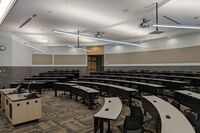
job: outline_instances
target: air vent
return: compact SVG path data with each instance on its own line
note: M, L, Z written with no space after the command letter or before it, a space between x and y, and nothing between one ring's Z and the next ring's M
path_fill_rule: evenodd
M176 24L182 24L173 19L167 16L162 16L165 18L175 23Z
M197 16L192 19L199 19L199 17Z
M34 15L33 15L22 23L19 27L20 28L21 28L28 24L31 20L37 16L35 13Z

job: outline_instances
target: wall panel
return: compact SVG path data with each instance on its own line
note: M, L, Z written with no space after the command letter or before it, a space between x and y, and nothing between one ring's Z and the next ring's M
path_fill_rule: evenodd
M54 55L54 64L57 65L86 65L86 55Z
M105 64L109 66L109 65L120 64L155 64L162 63L160 64L171 63L200 63L200 47L190 47L188 48L171 49L165 50L154 51L142 52L137 52L112 54L107 54L105 57Z
M32 54L32 65L52 65L53 61L53 56L52 55L38 54Z

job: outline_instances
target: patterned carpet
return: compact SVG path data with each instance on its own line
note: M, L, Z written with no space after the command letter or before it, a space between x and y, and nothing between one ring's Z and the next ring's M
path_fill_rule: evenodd
M65 96L60 98L61 97L54 97L54 92L48 91L47 91L43 93L42 98L42 113L43 111L42 117L39 121L26 124L21 126L15 127L13 127L10 123L5 117L0 114L0 133L93 133L93 115L102 107L98 107L100 108L94 110L90 110L84 105L79 102L72 100ZM130 113L128 107L124 105L122 112L120 116L115 122L111 122L111 126L113 133L120 133L120 131L117 127L117 125L123 124L123 121L126 115ZM101 103L103 102L103 98L99 98L99 102ZM106 122L104 127L104 128L108 128Z

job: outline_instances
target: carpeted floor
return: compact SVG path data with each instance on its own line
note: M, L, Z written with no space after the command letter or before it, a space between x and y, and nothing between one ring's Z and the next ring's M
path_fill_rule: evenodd
M0 133L93 133L93 116L101 107L97 109L93 110L89 110L86 106L77 101L71 100L66 96L61 97L54 97L54 92L48 91L47 91L43 93L42 98L42 119L36 122L34 122L20 126L17 127L13 127L9 121L2 115L2 112L0 115ZM111 126L113 133L120 133L120 131L117 127L117 125L119 125L123 124L125 116L130 114L128 113L130 113L128 106L124 105L123 104L123 109L121 114L117 120L112 122L111 121ZM103 103L103 98L100 97L99 100L100 103ZM104 127L106 131L107 125L104 126Z

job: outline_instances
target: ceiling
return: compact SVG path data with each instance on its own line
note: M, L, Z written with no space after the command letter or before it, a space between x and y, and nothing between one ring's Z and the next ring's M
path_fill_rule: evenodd
M199 9L200 1L198 0L18 0L18 1L0 28L3 30L12 32L18 36L28 41L32 44L40 46L58 46L62 44L71 44L75 45L78 38L69 36L52 33L53 29L72 32L76 32L80 29L80 33L92 36L99 32L104 32L104 38L118 40L127 40L132 41L137 40L140 38L146 38L160 35L149 35L148 33L156 29L153 27L143 29L138 27L139 23L141 23L143 18L151 18L151 23L155 23L155 7L149 6L156 2L160 3L159 12L159 24L174 24L174 22L170 21L162 16L169 17L177 21L182 24L187 25L200 25L200 7ZM94 40L80 38L81 46L92 45L103 44ZM166 31L165 35L167 36L174 32L177 32L177 34L181 34L185 30L181 29L177 30L178 29L160 29ZM19 28L20 25L34 14L38 15L35 17L28 23L23 27Z

